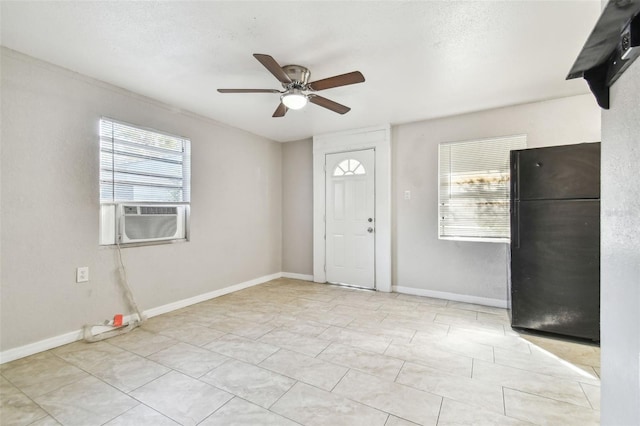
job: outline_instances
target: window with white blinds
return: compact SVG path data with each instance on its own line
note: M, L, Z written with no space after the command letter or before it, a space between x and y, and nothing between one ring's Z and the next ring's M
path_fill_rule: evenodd
M508 242L510 235L510 217L509 213L510 195L510 174L509 159L511 150L526 148L526 135L462 142L444 143L439 144L439 239Z
M136 127L103 117L100 122L100 203L139 202L172 203L190 203L190 143L188 139L151 130Z

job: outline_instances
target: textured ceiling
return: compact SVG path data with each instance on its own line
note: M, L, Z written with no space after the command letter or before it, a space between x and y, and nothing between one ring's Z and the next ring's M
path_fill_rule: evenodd
M317 134L389 123L396 124L589 92L584 80L564 81L567 74L600 14L601 1L537 1L402 1L362 2L358 1L236 2L156 2L152 1L58 2L1 1L1 45L166 103L278 141L297 140ZM271 54L281 65L298 64L310 68L312 81L360 69L366 79L365 83L322 91L321 95L353 108L343 116L312 104L299 111L289 111L283 119L270 117L279 103L278 94L218 94L216 88L281 88L280 84L251 54Z

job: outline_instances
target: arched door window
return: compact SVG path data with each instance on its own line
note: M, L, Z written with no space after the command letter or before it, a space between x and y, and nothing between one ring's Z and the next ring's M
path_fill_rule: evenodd
M344 176L359 175L363 175L367 173L364 167L358 160L352 159L344 160L337 165L333 172L333 176L337 177Z

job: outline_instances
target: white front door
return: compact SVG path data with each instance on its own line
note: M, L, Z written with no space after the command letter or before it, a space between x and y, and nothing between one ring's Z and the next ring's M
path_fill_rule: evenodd
M328 282L375 289L375 149L362 150L332 154L327 154L325 158L326 192L326 233L326 278Z

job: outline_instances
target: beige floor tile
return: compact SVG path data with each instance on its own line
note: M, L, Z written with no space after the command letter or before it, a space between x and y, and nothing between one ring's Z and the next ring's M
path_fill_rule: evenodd
M338 314L334 312L330 314L325 313L327 312L322 312L310 310L306 310L299 313L295 316L303 320L314 321L323 324L342 327L346 326L354 320L356 316Z
M221 315L213 320L209 321L208 326L216 330L236 335L254 340L257 339L273 330L274 327L267 324L263 324L245 320L225 315Z
M309 355L314 357L324 350L331 342L322 338L302 335L282 330L275 330L257 339L261 342Z
M179 424L156 411L142 404L140 404L109 422L104 425L107 426L178 426Z
M92 365L87 371L106 382L124 392L129 392L167 373L169 369L157 363L129 352L125 352L117 354L97 364Z
M502 387L498 384L476 380L466 377L451 375L429 367L407 362L403 367L398 376L396 382L434 394L463 402L471 405L502 414L504 414L504 408Z
M228 334L205 346L205 348L229 357L254 364L258 364L272 354L279 350L279 347L272 345L255 341L230 334Z
M473 379L479 380L483 382L490 382L498 384L505 387L513 389L586 407L591 407L580 385L577 381L559 378L547 375L501 365L479 361L475 361L473 371Z
M448 398L444 398L440 412L438 426L531 426L531 423L513 418L480 408L459 402ZM569 426L557 424L556 426Z
M405 302L390 301L380 307L379 311L384 312L388 314L387 318L392 316L404 319L425 322L433 322L437 313L433 310L438 308L430 305L412 304ZM369 319L370 323L371 319Z
M333 343L323 351L317 358L341 365L383 378L392 381L395 379L402 366L404 361L399 359L376 353L363 350L337 343Z
M197 424L231 399L233 395L208 384L177 372L173 371L132 392L131 396L182 425L188 426Z
M442 320L445 318L449 319L458 318L463 320L467 320L472 321L477 320L478 312L473 310L459 309L447 306L448 307L435 307L429 308L430 311L436 313L435 321L446 322Z
M379 324L383 327L408 329L421 332L424 334L430 334L436 336L447 336L449 329L449 325L445 324L435 323L431 320L426 321L413 319L409 319L403 316L395 315L390 315Z
M601 390L600 386L596 386L588 384L582 383L581 385L593 409L600 411L601 407Z
M349 324L345 329L353 330L358 332L390 339L399 342L409 343L415 334L416 332L413 330L398 328L389 328L382 326L381 322L377 323L366 323L366 321L358 321L356 320Z
M47 413L43 410L28 397L5 379L0 376L0 424L18 426L31 424L35 421L46 417Z
M138 328L126 334L109 339L109 343L144 357L177 343L177 341L171 338L154 333Z
M319 338L355 347L360 349L383 354L393 339L382 336L376 336L369 334L344 328L336 327L329 327L326 331L321 334Z
M283 416L306 426L381 426L385 424L387 418L387 414L344 397L298 382L281 398L271 407L271 411L275 412Z
M434 322L456 326L463 329L474 330L497 333L497 334L504 335L504 325L499 323L489 321L477 320L460 316L454 316L448 313L436 314Z
M398 294L397 299L401 301L405 300L413 302L422 303L429 305L440 306L446 306L448 302L446 299L440 299L422 296L418 296L403 294Z
M75 425L82 426L101 425L136 406L138 402L107 384L94 377L87 377L81 380L35 398L36 403L64 425Z
M423 425L436 425L442 397L438 396L416 389L353 370L350 370L347 374L334 389L332 393L340 395L399 417Z
M126 352L125 350L116 346L110 344L104 341L100 341L93 343L89 343L81 341L55 348L52 352L69 363L86 370L97 364L99 364L118 354Z
M283 349L272 355L260 364L260 366L325 390L331 391L340 380L346 373L348 369L338 365L295 352L289 351Z
M372 311L377 311L383 304L382 302L374 300L370 296L366 298L350 298L346 297L337 299L336 307L345 307L348 309L362 309Z
M204 346L221 337L225 334L224 332L207 327L203 325L191 323L182 323L178 326L166 329L161 329L157 331L160 334L187 343L198 346Z
M28 362L17 364L13 367L2 372L3 376L21 391L31 398L39 396L57 389L61 387L77 381L88 376L87 373L72 365L54 356L44 357L34 358Z
M484 313L502 316L508 316L507 310L503 308L494 307L455 301L448 301L447 308L451 308L456 309L474 311L480 313Z
M264 312L260 310L257 310L255 305L251 306L244 305L242 310L233 310L229 311L226 315L230 317L238 319L252 323L260 325L264 325L276 318L276 314L269 312Z
M313 321L302 321L292 316L288 316L280 315L268 323L280 331L284 331L310 337L316 337L326 330L330 326Z
M201 376L228 360L227 357L211 351L185 343L179 343L175 345L157 352L149 356L148 359L180 372L196 378Z
M392 342L386 351L385 355L400 359L425 365L448 373L455 374L467 377L471 377L472 365L472 358L447 352L434 348L427 344L401 344Z
M15 368L34 363L34 362L49 359L56 358L52 351L45 351L47 352L42 352L22 358L9 362L0 365L0 372L4 373L4 372Z
M201 380L210 384L265 408L269 408L272 404L294 385L295 380L269 370L250 364L235 360L231 360L202 376Z
M29 424L29 426L60 426L60 423L50 416L47 416L34 422Z
M200 426L295 426L299 424L242 399L236 397L227 403L202 422Z
M523 334L522 337L531 342L534 353L537 351L544 354L551 353L569 362L576 364L580 364L598 367L600 366L600 348L592 345L565 341L560 339L556 339Z
M389 313L380 311L360 308L354 306L342 305L335 305L330 311L330 315L336 314L341 315L346 315L351 316L355 318L362 319L368 319L374 321L380 321L384 319Z
M591 409L579 406L505 388L504 391L506 415L541 425L573 425L578 426L599 425L600 421L599 417L599 412Z
M510 319L508 315L505 310L505 313L501 314L494 314L490 313L478 312L477 320L481 321L494 322L502 324L510 328L511 324Z
M531 354L530 343L518 336L501 335L490 332L472 331L459 328L455 326L451 326L449 330L448 336L462 339L466 341L488 345L512 351L521 352L527 354Z
M449 335L445 336L433 336L418 331L412 340L412 343L420 345L428 345L436 349L485 361L493 362L494 358L493 347L485 344L475 342Z
M526 354L507 350L500 348L494 348L495 363L502 365L567 379L580 381L593 384L599 384L599 379L570 363L550 353L544 353L538 350L532 348L533 354Z
M389 415L387 422L386 421L385 426L416 426L417 424L395 416L391 415Z

